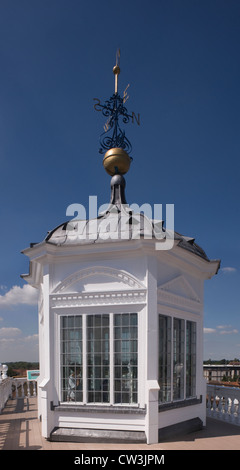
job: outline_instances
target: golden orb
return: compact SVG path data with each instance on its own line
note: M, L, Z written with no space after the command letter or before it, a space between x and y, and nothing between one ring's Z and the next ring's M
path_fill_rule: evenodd
M105 153L103 160L103 165L107 173L112 176L116 174L120 174L122 175L127 173L130 167L131 159L127 153L121 148L112 148Z

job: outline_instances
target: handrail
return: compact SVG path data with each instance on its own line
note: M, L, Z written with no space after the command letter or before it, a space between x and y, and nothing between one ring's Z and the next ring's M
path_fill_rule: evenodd
M221 420L226 421L230 423L235 424L240 426L240 388L228 387L217 385L213 385L207 384L206 407L207 405L207 416L210 417Z
M11 395L12 391L12 382L11 378L6 378L0 382L0 413L1 413L6 404L7 401Z

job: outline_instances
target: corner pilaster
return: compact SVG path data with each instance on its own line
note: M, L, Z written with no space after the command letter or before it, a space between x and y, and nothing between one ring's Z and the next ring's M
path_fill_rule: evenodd
M148 257L147 262L147 313L146 326L147 324L146 333L146 346L147 344L146 359L147 363L146 368L147 383L146 392L147 393L146 400L147 404L146 427L146 435L148 444L158 443L158 392L159 388L158 379L158 326L157 303L157 265L156 258L152 257Z

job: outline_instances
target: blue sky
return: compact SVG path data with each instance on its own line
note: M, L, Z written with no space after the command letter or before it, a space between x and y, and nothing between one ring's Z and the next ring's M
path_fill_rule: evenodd
M217 276L205 283L205 328L204 357L215 359L240 357L240 256L238 238L240 227L239 217L240 141L239 136L240 110L240 4L238 0L158 0L140 1L88 0L0 0L0 198L1 202L0 325L0 361L38 360L38 330L36 298L19 275L28 272L28 259L20 252L32 242L41 241L49 230L66 220L66 208L73 203L80 203L88 207L88 195L97 195L99 205L110 201L110 180L102 166L102 157L98 152L100 135L103 129L103 117L93 109L93 98L108 99L114 90L113 68L117 47L121 49L120 93L129 83L127 109L140 114L141 126L129 123L126 133L132 144L133 163L127 177L127 199L129 203L175 204L175 228L178 232L194 237L212 259L221 259L221 269Z

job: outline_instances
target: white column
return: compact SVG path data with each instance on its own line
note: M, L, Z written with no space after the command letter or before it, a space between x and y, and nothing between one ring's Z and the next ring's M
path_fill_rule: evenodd
M152 257L148 257L147 264L147 306L146 313L147 317L146 326L147 324L146 333L146 360L147 364L146 377L147 381L146 394L147 392L146 400L147 404L146 427L146 435L148 444L158 443L158 392L159 388L158 381L158 325L157 302L157 266L156 259Z
M43 317L41 327L42 327L41 342L40 348L41 352L41 362L40 366L41 370L41 377L39 383L39 396L42 419L42 433L43 437L48 438L53 426L51 420L53 412L50 409L50 401L52 400L51 391L53 387L52 385L54 380L53 350L54 344L52 327L54 322L50 315L49 294L49 266L44 266L43 279L43 286L42 290L43 296L43 309L42 313Z

